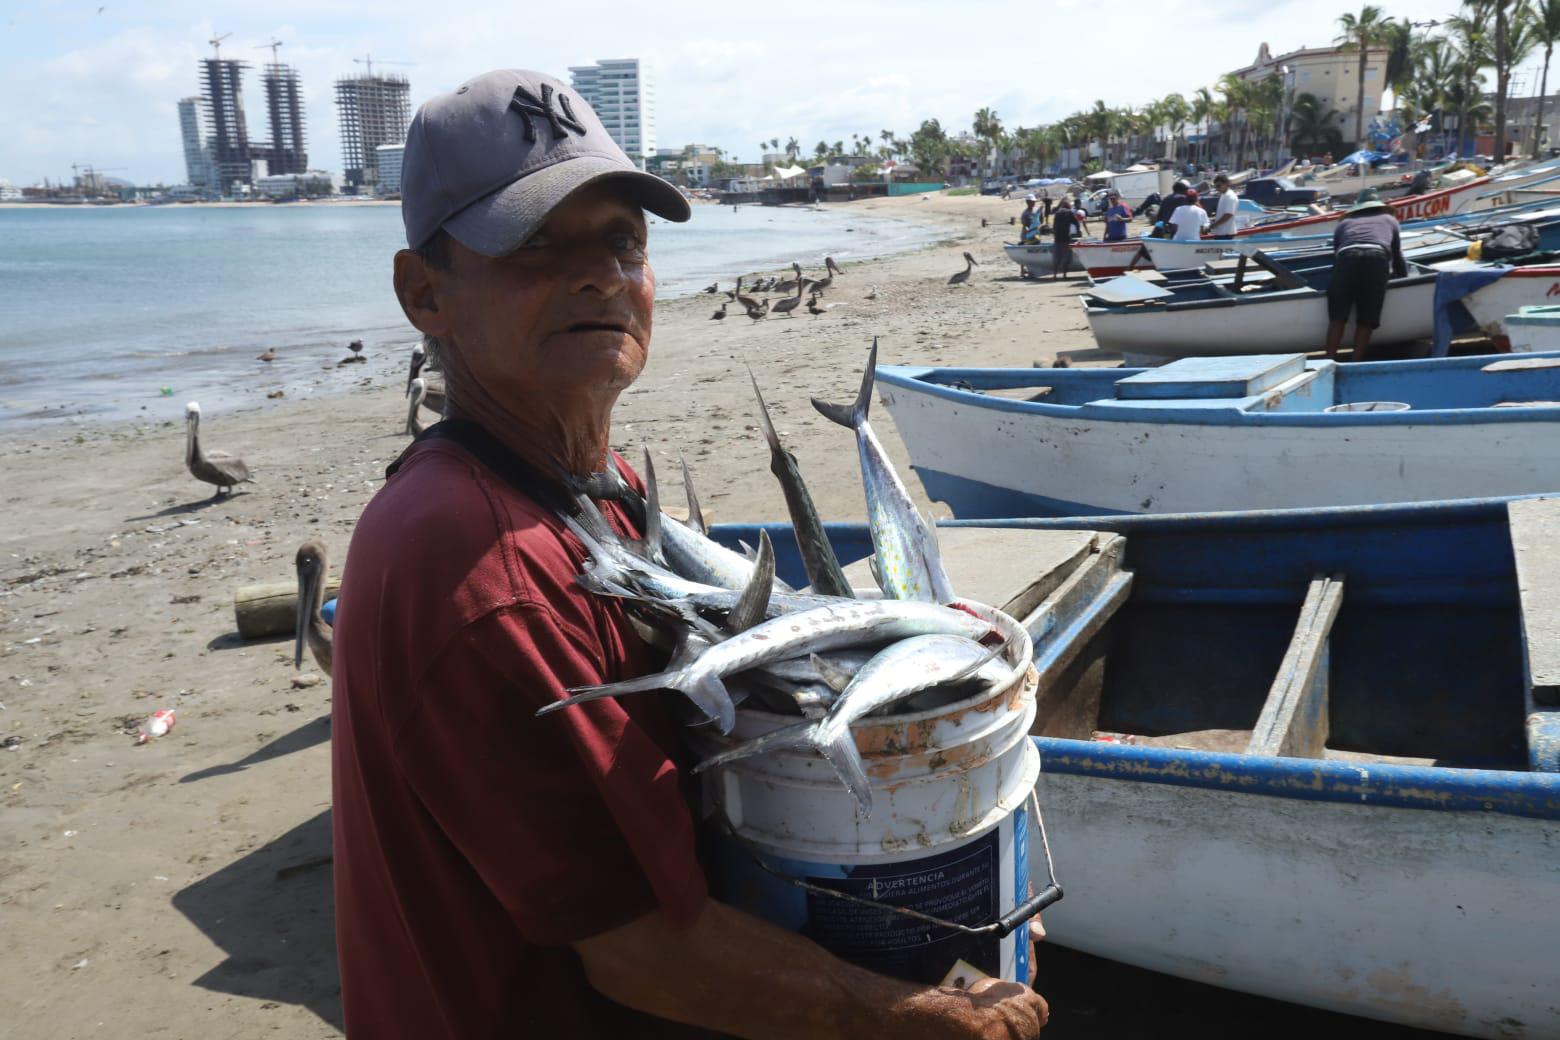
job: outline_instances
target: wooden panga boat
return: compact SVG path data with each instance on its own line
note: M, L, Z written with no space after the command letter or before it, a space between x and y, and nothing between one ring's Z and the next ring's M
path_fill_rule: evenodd
M1050 942L1199 982L1389 1022L1481 1037L1560 1036L1554 953L1560 913L1560 500L1499 500L1227 514L945 523L942 537L1003 537L988 550L1027 592L1022 617L1035 640L1039 708L1032 733L1043 760L1036 798L1066 899L1044 915ZM842 561L871 552L865 527L837 524L829 532ZM786 579L804 582L788 526L770 526ZM1029 861L1035 888L1047 881L1038 831L1031 824ZM1084 537L1069 553L1050 541L1027 553L1014 537ZM728 543L757 541L756 526L715 528ZM1041 577L1021 574L1031 557L1047 559Z
M1325 341L1328 324L1326 292L1334 271L1331 253L1272 259L1262 254L1239 258L1243 270L1231 279L1202 279L1158 285L1127 275L1098 284L1080 299L1098 348L1123 354L1129 363L1152 364L1184 357L1320 351ZM1433 333L1436 271L1410 260L1407 277L1391 279L1373 344L1385 345L1429 338ZM1260 263L1266 270L1247 278L1245 262ZM1352 320L1344 335L1352 339Z
M1125 240L1112 242L1089 240L1075 242L1072 246L1075 257L1092 277L1118 275L1134 269L1151 269L1155 264L1144 247L1144 239L1130 238Z
M1505 355L1338 364L1297 355L1191 359L1156 368L985 369L879 366L876 385L927 493L962 518L1238 510L1419 501L1560 490L1560 354L1526 355L1522 365Z
M1050 276L1054 270L1054 256L1052 244L1048 238L1031 244L1005 243L1003 247L1009 259L1021 266L1033 277ZM1081 273L1085 270L1075 253L1066 273Z

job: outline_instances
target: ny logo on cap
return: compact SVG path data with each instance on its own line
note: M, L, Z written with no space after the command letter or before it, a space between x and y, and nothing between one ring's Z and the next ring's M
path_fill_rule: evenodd
M526 140L534 143L537 139L534 125L531 117L535 115L545 118L551 127L554 139L565 138L569 130L583 137L587 132L585 127L574 115L568 95L559 91L556 96L561 112L553 108L554 89L544 82L541 86L541 99L537 98L523 86L517 87L509 105L519 112L524 122Z

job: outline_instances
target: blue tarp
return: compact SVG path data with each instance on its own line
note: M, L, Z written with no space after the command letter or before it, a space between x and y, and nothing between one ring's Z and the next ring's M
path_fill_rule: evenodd
M1370 163L1374 164L1384 162L1391 158L1390 153L1364 150L1360 150L1338 161L1338 165L1358 163Z
M1497 280L1514 268L1507 265L1491 265L1489 266L1440 271L1437 278L1434 301L1434 342L1432 357L1447 357L1454 329L1452 308L1464 297L1480 288Z

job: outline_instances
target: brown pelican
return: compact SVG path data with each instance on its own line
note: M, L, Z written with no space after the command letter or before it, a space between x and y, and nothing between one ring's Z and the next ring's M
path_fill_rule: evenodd
M747 308L747 316L754 321L762 319L766 316L770 308L769 302L766 297L759 306Z
M737 288L732 298L750 312L758 307L759 303L751 297L741 294L741 286L742 280L740 276L737 283Z
M741 292L743 279L742 276L738 276L734 290L726 290L725 293L729 300L736 300Z
M818 302L819 296L815 293L809 299L807 309L810 314L817 315L825 313L826 309L818 306Z
M797 283L795 290L795 295L776 301L771 308L772 312L785 315L791 318L791 312L800 305L804 292L803 284Z
M723 320L727 314L728 301L722 303L718 309L711 315L711 320Z
M434 380L431 375L422 376L425 390L423 405L442 416L446 408L447 398L444 383ZM405 396L410 397L412 384L422 373L427 361L426 350L421 343L414 345L406 388Z
M948 285L962 284L966 283L970 277L973 267L978 264L973 258L970 253L966 252L963 255L967 262L966 268L962 271L956 273L949 278Z
M774 284L770 288L778 292L790 292L796 289L798 285L805 281L802 276L800 263L793 262L792 267L796 277L795 278Z
M321 609L326 599L327 571L327 555L323 543L310 539L300 546L295 557L295 565L298 581L295 633L295 669L301 668L305 641L322 673L329 677L332 672L332 629L322 620Z
M213 498L219 497L225 487L230 491L239 483L254 482L245 463L241 459L224 452L205 452L201 449L198 431L201 413L199 404L192 401L187 404L186 411L187 438L186 455L186 464L191 474L199 480L216 486Z
M405 426L405 433L414 436L421 434L427 425L421 422L418 416L419 409L424 403L427 391L424 379L416 378L412 380L408 395L410 399Z
M827 289L831 286L836 274L842 273L830 256L825 258L826 275L823 279L812 281L809 291L820 293Z
M274 349L269 348L260 355L255 359L268 363L274 361L278 355Z

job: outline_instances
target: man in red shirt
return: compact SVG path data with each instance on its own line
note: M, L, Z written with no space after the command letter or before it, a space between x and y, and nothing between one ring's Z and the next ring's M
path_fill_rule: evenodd
M409 249L395 256L395 289L410 322L425 334L447 377L447 415L405 452L356 527L336 627L333 756L337 934L347 1033L360 1038L691 1036L705 1028L742 1037L1034 1037L1047 1016L1045 1002L1025 986L987 981L967 991L904 984L846 964L809 941L710 899L706 891L672 723L657 695L602 700L537 719L568 688L640 675L658 665L615 604L575 585L586 554L555 517L555 466L583 476L607 466L611 408L647 362L655 279L647 260L643 210L685 221L689 206L670 184L634 169L587 106L560 82L532 72L495 71L423 105L408 131L401 188ZM611 523L632 534L626 513L603 502Z

